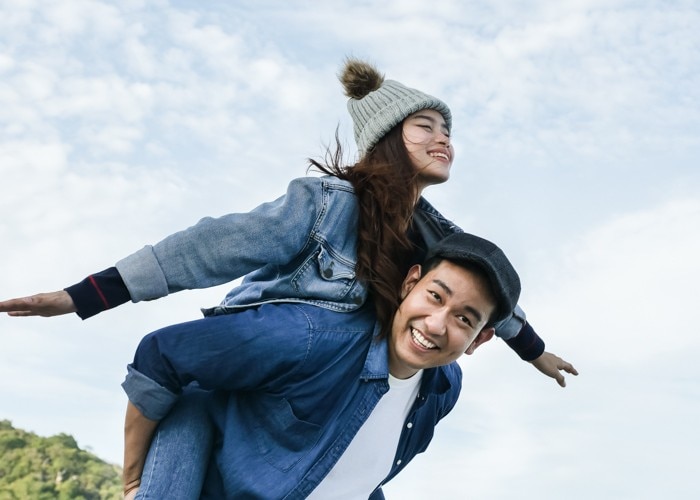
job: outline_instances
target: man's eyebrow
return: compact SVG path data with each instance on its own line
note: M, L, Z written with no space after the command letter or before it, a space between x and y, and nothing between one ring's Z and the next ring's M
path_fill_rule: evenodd
M448 285L441 280L437 278L432 279L433 283L441 287L448 296L452 296L454 292L450 289Z
M433 278L433 283L442 288L447 296L451 296L454 294L451 288L444 282L437 278ZM474 308L468 305L464 306L464 308L467 312L471 313L475 318L478 323L482 320L482 316L480 312Z

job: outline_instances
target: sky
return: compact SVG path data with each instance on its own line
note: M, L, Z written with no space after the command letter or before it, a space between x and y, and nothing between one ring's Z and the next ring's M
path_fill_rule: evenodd
M337 73L347 55L371 61L388 77L441 98L453 109L455 158L450 181L423 193L444 215L468 231L493 240L510 256L523 281L521 304L549 350L572 362L581 373L561 389L496 339L460 361L464 374L463 393L454 411L439 425L431 447L384 489L388 498L569 499L644 499L700 497L696 473L700 443L699 334L695 323L700 273L700 9L694 1L573 0L569 1L273 1L0 0L0 300L63 288L202 218L249 210L284 193L289 180L306 175L307 157L320 158L337 130L350 161L356 156L352 130ZM199 317L199 307L217 304L232 284L206 290L186 291L153 302L124 305L83 322L75 315L47 319L0 317L0 418L41 435L72 434L82 447L113 463L121 463L124 395L120 385L140 337L159 327Z

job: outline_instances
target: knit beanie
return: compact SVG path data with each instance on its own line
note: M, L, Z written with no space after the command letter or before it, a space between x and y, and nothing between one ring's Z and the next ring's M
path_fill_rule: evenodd
M385 80L375 67L365 62L351 58L345 61L345 65L339 76L348 100L347 106L354 125L354 134L359 153L363 156L375 146L378 141L396 125L412 114L423 109L433 109L442 114L449 130L451 129L452 119L449 107L441 100L393 80Z

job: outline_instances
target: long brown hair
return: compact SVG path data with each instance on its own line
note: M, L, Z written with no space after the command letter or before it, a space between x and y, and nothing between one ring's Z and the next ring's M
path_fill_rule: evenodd
M383 335L388 333L393 315L400 303L399 290L409 266L411 256L414 250L408 234L417 197L419 193L414 168L403 139L403 123L399 123L377 142L375 146L354 165L343 165L342 150L337 130L335 140L335 151L327 150L325 164L309 159L312 168L350 182L353 186L358 200L359 210L356 276L368 285Z

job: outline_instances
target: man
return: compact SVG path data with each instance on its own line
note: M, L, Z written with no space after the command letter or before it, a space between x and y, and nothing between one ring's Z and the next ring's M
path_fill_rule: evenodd
M207 318L208 328L200 328L194 340L186 324L163 329L143 338L123 386L129 397L126 426L125 482L128 488L137 486L144 456L157 423L171 408L184 386L196 381L203 389L219 391L209 406L220 435L201 498L382 498L381 485L396 475L415 455L427 449L436 424L455 406L461 384L461 370L455 361L464 353L470 354L494 335L493 324L511 313L521 292L519 278L502 251L490 242L469 234L452 234L430 251L423 267L414 265L407 275L400 293L402 300L387 338L381 338L371 306L352 313L341 313L331 322L314 306L302 304L268 304L234 315Z

